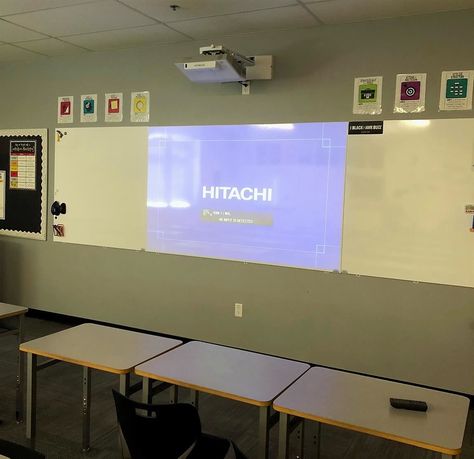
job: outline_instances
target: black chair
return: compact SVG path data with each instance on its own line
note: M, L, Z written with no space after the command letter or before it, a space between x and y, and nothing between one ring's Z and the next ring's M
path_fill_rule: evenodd
M129 453L132 459L177 459L182 457L188 459L247 459L230 440L202 433L198 412L194 406L187 404L174 404L158 405L141 403L130 399L113 390L118 422Z
M16 444L9 441L4 440L0 439L0 454L7 457L11 459L45 459L44 455L36 451L21 445Z

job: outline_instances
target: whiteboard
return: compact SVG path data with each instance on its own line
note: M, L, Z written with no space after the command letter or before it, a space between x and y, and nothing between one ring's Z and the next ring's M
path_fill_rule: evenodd
M474 233L469 231L473 218L464 211L466 204L474 204L474 119L386 121L383 135L349 135L347 151L341 269L350 273L380 277L474 287ZM54 220L65 225L65 237L54 236L54 241L139 250L147 250L147 223L148 127L59 128L56 132L54 199L67 204L67 213Z
M349 136L347 155L343 234L342 269L350 273L409 280L474 287L474 233L469 231L472 224L472 215L465 214L465 205L474 203L474 119L452 119L445 120L385 121L383 135L363 135Z
M60 128L56 130L55 149L54 199L61 203L66 203L67 213L56 218L54 223L64 225L64 237L54 236L54 241L139 250L146 248L148 132L146 127L98 127L94 128Z

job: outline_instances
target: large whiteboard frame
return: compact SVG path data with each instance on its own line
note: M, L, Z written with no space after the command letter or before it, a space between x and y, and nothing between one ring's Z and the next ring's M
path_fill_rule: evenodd
M474 203L474 119L438 119L434 120L399 120L385 121L383 135L363 135L349 136L347 149L342 260L342 269L350 273L406 280L474 287L474 233L469 231L473 218L465 213L465 205Z
M474 119L386 121L383 135L368 135L348 136L341 270L347 273L415 281L474 287L474 233L469 232L470 219L464 212L464 205L474 203ZM142 127L60 128L64 135L56 140L55 165L55 199L68 205L68 212L56 221L65 224L65 237L54 237L55 241L140 250L146 250L147 208L148 126Z

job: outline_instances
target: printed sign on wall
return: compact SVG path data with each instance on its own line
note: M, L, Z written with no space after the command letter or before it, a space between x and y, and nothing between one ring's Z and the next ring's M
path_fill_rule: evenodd
M131 122L149 122L149 104L150 94L147 90L143 92L131 92Z
M81 109L80 122L97 122L97 94L93 94L91 95L81 95Z
M57 123L73 123L73 106L74 96L65 96L63 97L58 97L58 116Z
M419 113L425 111L426 82L427 74L425 73L418 74L397 74L394 109L394 113Z
M0 170L0 220L5 220L5 205L6 185L6 171L4 170Z
M473 90L474 70L464 71L446 71L442 73L439 110L472 110L472 96Z
M37 144L36 140L10 140L10 189L21 190L36 190L36 156Z
M371 77L355 78L354 85L354 91L353 114L369 114L373 115L382 113L382 89L383 77Z
M105 95L105 122L121 122L123 119L123 93L109 93Z

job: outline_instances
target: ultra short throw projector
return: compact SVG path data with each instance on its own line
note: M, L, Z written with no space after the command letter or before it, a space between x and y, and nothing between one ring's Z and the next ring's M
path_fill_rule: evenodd
M180 71L191 81L199 83L212 83L241 82L256 79L271 79L272 75L272 56L259 56L247 57L239 53L226 48L220 44L219 46L212 45L200 48L200 54L209 57L205 60L184 62L175 64Z

